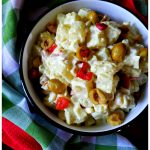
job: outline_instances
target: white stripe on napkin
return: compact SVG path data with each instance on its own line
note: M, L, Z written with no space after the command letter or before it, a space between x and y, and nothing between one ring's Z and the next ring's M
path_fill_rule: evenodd
M20 9L22 8L24 1L25 0L11 0L12 6L13 8Z
M127 141L129 140L124 137L118 134L117 135L117 146L126 147L130 147L134 148L134 146L130 143L132 142Z
M66 142L71 138L73 134L67 132L59 129L57 129L57 131L56 135L60 138L64 140Z
M5 46L3 47L2 56L2 70L5 77L6 77L11 74L17 70L18 70L19 66L18 64L12 57Z

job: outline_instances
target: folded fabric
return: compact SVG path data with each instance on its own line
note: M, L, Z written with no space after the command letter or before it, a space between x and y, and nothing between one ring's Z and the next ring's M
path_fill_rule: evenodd
M3 143L7 144L7 145L16 150L27 150L31 149L42 150L42 148L38 142L24 131L5 118L3 116L2 121L2 127L3 125L2 132L2 137Z
M136 8L134 0L122 0L118 3L123 6L129 10L133 13L139 18L141 19L143 23L145 23L146 26L148 22L147 18L142 15ZM144 8L147 6L145 4L145 7ZM144 10L146 9L142 9Z
M118 134L112 134L104 136L83 136L75 135L66 132L57 128L52 125L46 120L36 112L28 105L27 100L23 91L19 74L19 56L22 44L20 41L25 35L27 30L31 29L32 26L38 18L44 14L49 10L65 2L68 2L68 0L57 0L51 1L33 0L29 6L29 1L6 0L2 0L2 35L2 70L3 74L2 91L2 114L5 119L3 119L3 142L11 147L15 149L23 149L23 147L27 149L44 149L58 150L65 149L80 149L93 150L98 149L107 150L105 149L114 150L135 150L136 148L125 138ZM126 0L121 0L121 5L125 6L138 15L145 23L146 20L136 9L134 5L133 0L128 0L128 5ZM26 23L22 27L20 24L20 19L26 19ZM21 32L18 37L16 32ZM37 8L33 9L35 4ZM29 11L28 15L24 15L28 12ZM10 123L9 121L13 122L14 124ZM129 8L129 3L131 4ZM21 134L21 136L17 136ZM24 16L24 18L21 17Z

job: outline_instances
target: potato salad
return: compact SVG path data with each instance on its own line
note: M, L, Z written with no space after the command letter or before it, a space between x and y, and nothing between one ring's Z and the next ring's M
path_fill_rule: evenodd
M130 110L134 108L140 96L141 90L141 86L146 83L147 79L148 65L147 56L148 58L148 49L143 44L142 37L136 27L128 22L117 22L113 20L108 16L86 8L82 8L77 12L72 12L65 14L61 13L57 15L55 22L45 25L45 29L38 36L33 46L29 63L29 77L31 81L39 83L38 88L40 85L40 92L43 96L41 100L45 106L49 108L63 121L70 125L92 126L97 124L102 121L114 126L122 124Z

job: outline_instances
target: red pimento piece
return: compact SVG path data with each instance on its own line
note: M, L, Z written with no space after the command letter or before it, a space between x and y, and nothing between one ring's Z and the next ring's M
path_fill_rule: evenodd
M85 72L87 72L88 71L90 67L88 63L84 62L83 63L81 70Z
M91 54L90 53L89 49L83 49L85 50L81 50L80 53L81 57L87 57Z
M100 30L105 30L107 27L107 25L103 23L96 23L96 27Z
M76 75L78 77L84 80L91 80L93 76L93 73L91 72L84 72L83 70L79 70Z
M54 51L57 46L54 42L49 49L48 47L48 51L51 53Z
M80 69L76 74L76 77L78 77L82 79L83 79L86 73L84 72Z
M130 77L126 76L123 76L121 80L122 80L122 86L127 89L131 88L130 87L131 81Z
M69 101L66 97L59 97L56 102L56 110L63 110L68 107L70 102Z
M33 70L29 71L29 76L31 79L35 79L39 78L40 74L38 70L36 69L31 69Z
M92 72L88 72L88 71L90 67L88 63L84 62L83 63L82 68L77 72L76 76L84 80L91 80L93 76L93 73Z
M91 72L87 72L85 75L85 80L91 80L93 76L93 73Z

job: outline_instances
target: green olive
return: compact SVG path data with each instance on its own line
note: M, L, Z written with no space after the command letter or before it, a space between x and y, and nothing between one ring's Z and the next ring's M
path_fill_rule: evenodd
M120 125L123 121L125 117L124 112L121 110L116 110L116 111L111 113L108 117L107 120L108 124L109 124L113 126Z
M66 89L66 85L61 82L60 80L56 79L51 79L48 84L48 87L49 91L56 92L54 93L60 94L64 93Z
M140 48L139 51L139 56L140 56L142 60L146 60L148 55L148 49L146 48Z
M96 105L99 104L105 104L107 102L106 98L103 93L103 92L96 88L97 89L92 89L89 93L89 97L91 102Z
M91 53L90 49L89 49L85 46L81 46L77 49L76 54L76 56L79 60L84 61L89 60L91 57L92 56Z
M122 43L118 43L114 45L112 49L111 54L113 61L118 62L118 63L123 61L124 58L126 53L126 46Z
M52 104L48 101L46 100L44 100L43 103L45 106L51 107Z
M47 38L51 37L50 33L47 31L45 32L40 33L39 38L39 40L42 40L43 38Z
M40 66L41 62L40 57L37 57L33 59L33 65L36 69L37 68Z
M65 121L66 120L65 116L65 112L61 110L58 112L58 116L61 120Z
M50 48L50 46L55 42L51 39L53 38L48 37L50 38L44 38L46 37L42 38L41 42L41 46L44 50L48 50L46 49Z
M94 24L98 22L99 20L97 13L94 11L89 11L88 14L87 18Z

